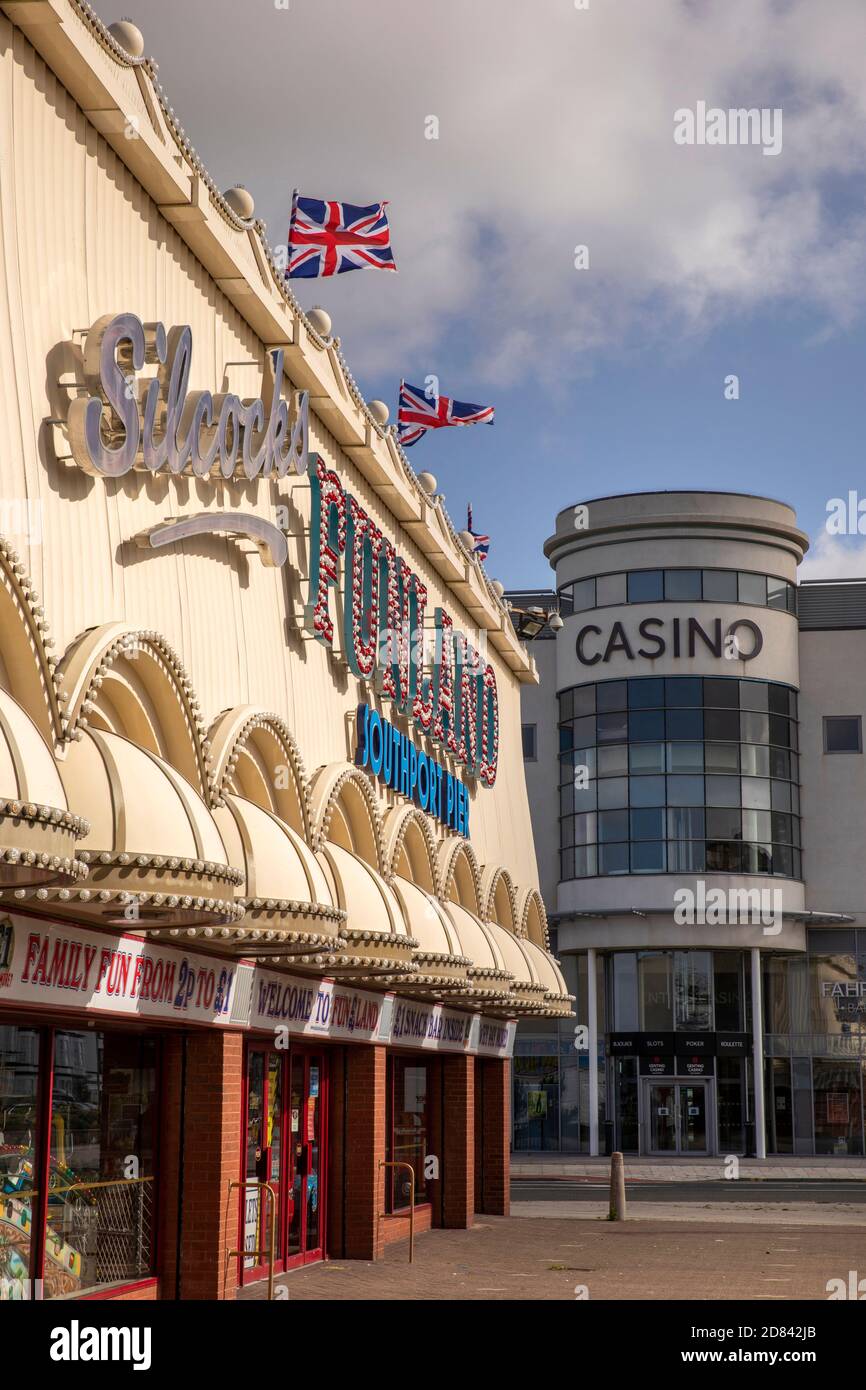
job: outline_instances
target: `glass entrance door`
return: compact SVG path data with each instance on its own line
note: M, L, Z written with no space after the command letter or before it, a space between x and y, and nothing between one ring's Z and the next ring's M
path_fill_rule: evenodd
M271 1226L270 1198L260 1184L269 1183L276 1197L275 1248L275 1268L280 1268L281 1251L280 1230L281 1217L282 1139L283 1106L282 1099L283 1055L268 1047L250 1046L247 1055L246 1091L246 1142L242 1248L246 1251L243 1261L243 1276L252 1278L261 1277L268 1271L267 1255L256 1255L252 1252L269 1250Z
M290 1054L263 1044L251 1044L247 1050L245 1121L244 1197L241 1221L241 1247L243 1251L241 1282L266 1276L268 1269L267 1254L255 1256L253 1252L269 1250L271 1226L271 1201L260 1184L269 1183L276 1200L274 1236L274 1267L277 1272L324 1257L324 1178L327 1160L327 1073L324 1053L292 1048Z
M288 1226L287 1263L290 1267L323 1258L323 1236L324 1156L326 1144L326 1093L325 1060L320 1052L293 1051L290 1061L291 1071L289 1114L290 1128L288 1185L291 1193Z
M689 1155L703 1155L708 1153L708 1124L707 1085L704 1081L690 1082L669 1081L648 1083L646 1089L648 1116L647 1130L650 1154Z

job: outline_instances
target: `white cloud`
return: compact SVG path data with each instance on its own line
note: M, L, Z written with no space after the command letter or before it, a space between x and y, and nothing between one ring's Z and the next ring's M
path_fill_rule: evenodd
M866 578L866 537L843 538L821 531L813 539L811 547L798 571L799 580Z
M469 364L461 388L531 377L553 384L585 371L596 354L641 342L650 348L708 329L732 316L787 299L814 311L817 333L847 323L862 311L866 281L866 205L856 188L843 219L826 189L851 188L866 164L866 91L862 79L866 9L861 0L835 0L829 9L810 0L705 0L593 0L585 12L566 0L365 0L291 0L290 9L224 0L149 0L142 22L170 100L218 182L248 184L275 245L284 239L290 189L359 201L390 197L399 276L349 275L299 291L303 303L325 302L357 372L437 369L436 348L446 333L461 332ZM712 106L783 107L783 152L766 159L758 147L680 147L673 142L674 112L700 100ZM573 269L574 246L590 246L590 270ZM440 140L423 138L428 115L440 119Z

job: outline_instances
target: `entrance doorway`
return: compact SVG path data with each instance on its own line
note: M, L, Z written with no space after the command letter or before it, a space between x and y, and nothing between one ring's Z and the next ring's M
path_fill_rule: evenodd
M645 1083L646 1130L649 1153L661 1155L707 1155L710 1151L708 1124L709 1111L708 1084L703 1081L668 1081L652 1081Z
M271 1231L271 1199L261 1184L268 1183L274 1194L274 1269L279 1272L324 1258L325 1178L327 1167L327 1061L323 1051L294 1047L288 1053L265 1044L251 1043L247 1048L244 1108L246 1138L241 1248L247 1251L268 1251ZM256 1257L252 1252L241 1259L240 1283L264 1277L268 1269L267 1255Z

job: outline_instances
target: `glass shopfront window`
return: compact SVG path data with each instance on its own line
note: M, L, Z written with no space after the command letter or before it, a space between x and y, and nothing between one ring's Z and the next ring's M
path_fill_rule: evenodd
M513 1104L513 1149L520 1152L535 1151L589 1152L589 1052L575 1048L575 1025L588 1023L588 982L587 953L564 954L559 958L568 991L575 996L575 1019L525 1023L518 1028L512 1065ZM599 1123L603 1130L606 1107L606 1075L604 1059L605 1006L603 961L598 957L595 986L599 1037L598 1085ZM557 953L556 931L551 929L551 951ZM635 993L632 1007L637 1008Z
M389 1062L390 1071L388 1140L388 1160L411 1164L415 1175L415 1204L426 1202L428 1197L425 1167L429 1141L429 1069L426 1061L390 1057ZM392 1169L390 1173L390 1195L389 1210L393 1212L408 1208L410 1201L410 1178L406 1170Z
M674 989L676 1030L709 1031L712 1027L712 962L711 953L706 951L679 951L674 953Z
M557 1151L560 1147L558 1038L553 1028L549 1039L518 1037L513 1063L514 1149L524 1152Z
M673 1027L673 996L671 982L671 959L669 953L657 952L644 952L639 955L640 1000L641 1008L641 1030L645 1032L656 1031L671 1031Z
M794 1150L793 1135L793 1104L790 1062L788 1058L767 1058L765 1062L765 1094L768 1153L792 1154Z
M40 1033L33 1029L4 1024L0 1029L0 1301L28 1297L28 1281L34 1278L32 1243L36 1192L39 1064L40 1058Z
M92 1030L35 1030L4 1026L0 1036L0 1299L27 1296L23 1279L42 1279L44 1298L63 1298L147 1277L153 1272L155 1224L155 1181L158 1043L154 1038ZM48 1132L42 1130L43 1099L40 1088L51 1067Z
M863 1113L861 1083L862 1062L851 1060L813 1058L813 1080L816 1154L827 1154L859 1156L863 1154Z
M746 1121L746 1097L744 1081L745 1059L730 1057L718 1057L717 1064L718 1146L721 1153L744 1154L746 1145L745 1125Z
M734 1032L742 1031L745 1026L744 958L741 952L714 952L713 997L715 1027L717 1031Z

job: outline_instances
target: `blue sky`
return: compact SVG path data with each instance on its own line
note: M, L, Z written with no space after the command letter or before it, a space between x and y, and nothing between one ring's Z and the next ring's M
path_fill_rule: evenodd
M543 586L552 578L541 548L559 508L592 495L651 488L714 487L775 495L795 505L801 525L820 541L803 575L866 574L866 538L821 537L828 499L857 488L866 498L866 182L865 4L854 0L590 0L586 11L567 0L431 0L414 8L398 0L246 0L242 8L225 0L140 0L136 16L168 97L219 186L248 185L273 246L285 241L290 189L362 203L390 197L398 276L366 271L301 286L300 301L327 307L363 391L396 409L397 382L438 374L444 393L496 407L496 425L431 434L409 451L413 466L434 472L459 527L472 500L476 525L493 539L487 571L510 586ZM783 111L783 149L773 158L754 145L678 146L673 139L676 110L741 106ZM724 378L739 376L740 399L724 400ZM589 246L590 269L574 269L576 245ZM438 122L437 140L425 138L431 114Z

